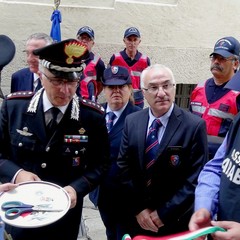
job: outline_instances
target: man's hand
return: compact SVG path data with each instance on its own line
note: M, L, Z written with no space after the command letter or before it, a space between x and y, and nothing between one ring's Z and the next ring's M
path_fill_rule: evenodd
M207 209L201 208L193 214L190 220L189 225L189 230L192 231L198 230L198 229L206 227L211 226L211 215ZM202 236L202 237L197 238L197 240L204 240L206 236Z
M70 197L71 201L71 203L70 208L74 208L76 206L77 200L77 194L74 188L70 186L65 186L64 189L66 190Z
M13 189L17 187L18 185L19 184L7 183L3 183L5 184L0 184L0 192L5 192Z
M218 231L212 234L213 239L222 240L240 240L240 223L231 221L213 221L210 223L214 226L218 226L223 228L227 230L228 231L224 232Z
M162 226L163 226L163 224L159 218L157 212L149 209L145 209L136 216L137 220L139 224L143 229L152 231L153 232L158 232L158 228Z
M15 181L16 184L18 184L22 182L29 181L41 181L41 179L35 174L34 173L23 170L21 170L17 175Z
M208 210L203 208L201 208L193 214L190 220L189 225L189 230L192 231L197 230L201 228L211 226L211 216Z

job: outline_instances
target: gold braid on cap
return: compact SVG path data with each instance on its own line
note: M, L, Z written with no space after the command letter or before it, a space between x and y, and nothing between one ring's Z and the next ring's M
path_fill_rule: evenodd
M54 65L50 62L44 59L40 60L40 63L45 67L49 69L56 70L56 71L69 72L79 72L83 71L83 66L81 65L78 67L74 67L76 68L72 67L72 68L57 66L58 65Z

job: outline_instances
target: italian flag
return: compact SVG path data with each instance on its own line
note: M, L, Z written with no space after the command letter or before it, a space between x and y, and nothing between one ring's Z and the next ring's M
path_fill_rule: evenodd
M136 236L133 238L131 238L129 234L125 234L122 239L123 240L192 240L198 238L198 237L213 233L217 231L226 231L225 229L215 226L211 226L213 227L207 227L194 231L190 231L179 233L173 235L157 237L144 236L142 235Z

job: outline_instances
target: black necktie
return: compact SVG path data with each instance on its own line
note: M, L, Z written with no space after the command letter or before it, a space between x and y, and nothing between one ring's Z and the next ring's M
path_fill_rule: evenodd
M113 126L113 122L116 117L116 115L112 112L108 112L108 116L109 116L106 126L107 126L108 132L110 132Z
M37 81L37 85L35 89L35 92L42 88L41 81L39 77L36 81Z
M147 177L147 186L150 186L151 184L152 169L156 159L157 152L159 148L158 135L158 131L162 124L159 119L155 119L152 124L149 130L146 142L145 155L145 162Z
M51 136L56 129L57 123L57 117L60 112L60 110L58 108L54 107L53 106L50 110L51 115L52 117L50 121L47 126L47 132L48 136Z

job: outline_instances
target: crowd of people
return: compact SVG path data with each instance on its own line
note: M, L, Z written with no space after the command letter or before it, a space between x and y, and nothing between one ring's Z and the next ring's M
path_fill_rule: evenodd
M189 230L193 231L206 226L221 226L226 232L216 232L207 237L221 240L240 239L240 207L237 203L239 184L239 162L240 149L238 140L240 115L238 115L240 104L239 66L240 44L236 38L230 36L219 39L210 54L210 69L213 77L197 85L191 94L189 111L175 104L176 85L177 81L171 69L163 64L150 64L150 58L138 51L138 47L141 42L141 32L135 27L127 28L123 34L124 50L112 55L108 63L104 63L101 57L92 52L95 36L94 30L88 26L83 26L78 31L76 37L53 43L51 37L43 33L32 34L26 41L27 67L12 74L10 93L6 95L1 106L0 117L0 183L0 191L6 191L17 187L20 183L30 181L46 181L54 183L65 189L70 198L70 209L60 220L40 228L23 228L5 224L6 231L15 240L49 239L76 240L78 236L84 197L89 194L89 198L98 209L106 230L107 240L121 240L124 234L128 233L132 237L142 235L155 237L169 235ZM99 94L104 95L104 102L99 102Z

